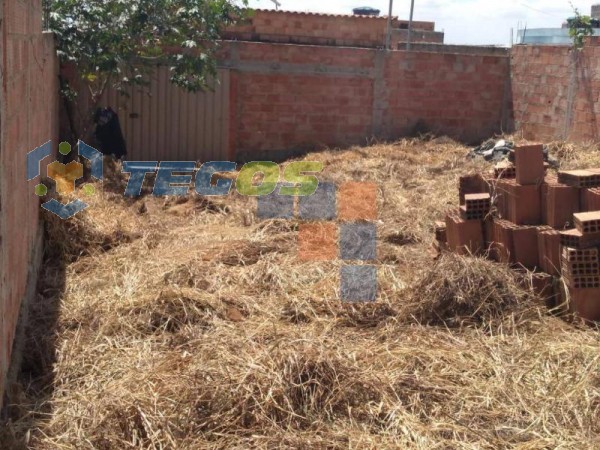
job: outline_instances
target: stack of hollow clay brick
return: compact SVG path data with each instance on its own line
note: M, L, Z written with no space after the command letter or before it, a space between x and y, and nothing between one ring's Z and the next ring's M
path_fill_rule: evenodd
M571 313L576 313L585 320L600 322L600 169L561 171L556 175L548 173L543 154L543 144L516 146L510 161L499 164L489 173L464 176L460 178L459 187L460 207L447 213L445 221L436 223L436 239L441 250L464 254L483 255L493 260L510 265L519 270L526 269L531 273L532 285L548 306L568 308Z

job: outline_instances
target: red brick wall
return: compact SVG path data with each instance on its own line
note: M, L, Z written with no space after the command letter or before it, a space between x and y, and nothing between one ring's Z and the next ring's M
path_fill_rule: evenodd
M223 34L226 39L317 45L327 45L377 48L384 46L387 23L387 17L374 17L291 12L268 10L255 10L253 16L245 23L229 29ZM439 34L433 33L434 23L430 22L413 22L413 28L416 34L416 40L423 42L439 42ZM406 21L400 21L394 17L392 27L397 28L408 25ZM423 31L418 34L417 30Z
M533 140L548 140L595 141L599 139L600 106L598 100L600 93L600 47L597 40L589 40L583 51L577 52L566 46L537 46L529 45L512 47L511 58L512 88L515 124L517 130L522 132L525 138Z
M243 74L239 81L239 127L237 131L237 148L240 153L268 150L309 149L315 146L339 146L360 142L371 134L371 109L373 92L370 80L346 77L327 77L296 75Z
M473 54L453 54L417 52L390 52L385 69L385 77L387 85L387 100L389 104L384 117L384 127L391 138L409 133L416 125L437 134L445 134L464 141L474 143L487 138L502 130L503 117L506 113L507 82L509 74L509 59L505 56L489 56Z
M58 66L54 50L54 39L52 35L42 33L41 0L5 0L0 6L0 67L2 83L0 93L0 297L0 400L11 355L11 351L20 305L26 290L29 263L39 226L39 201L33 192L36 181L26 182L26 156L29 151L51 139L56 139L58 94L57 70Z
M231 105L237 110L235 143L238 154L269 150L308 149L316 146L330 146L350 144L360 141L370 134L373 96L372 81L367 78L347 76L323 76L316 74L286 73L265 73L258 68L250 71L240 71L236 79L237 101ZM367 50L324 47L308 47L289 45L244 43L238 45L240 63L248 63L306 65L326 64L331 67L359 68L368 69L373 66L373 53Z
M502 130L503 112L506 106L509 66L508 56L486 56L474 54L449 54L430 52L379 51L371 49L343 48L240 42L226 45L221 61L234 71L232 90L232 132L231 141L239 156L245 157L267 152L365 143L369 137L396 138L410 133L417 127L468 141L476 142Z

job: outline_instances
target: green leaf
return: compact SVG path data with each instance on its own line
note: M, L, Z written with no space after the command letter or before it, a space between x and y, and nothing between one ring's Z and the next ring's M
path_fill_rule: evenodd
M56 34L58 55L63 62L70 61L75 63L79 73L84 74L83 81L97 89L99 80L118 80L122 83L144 84L149 82L149 77L157 62L161 60L172 67L171 81L187 90L193 91L208 89L207 80L216 74L216 58L214 49L221 29L246 17L247 0L54 0L51 4L50 27ZM193 54L200 46L204 50L198 55ZM172 48L181 47L180 51L174 54Z

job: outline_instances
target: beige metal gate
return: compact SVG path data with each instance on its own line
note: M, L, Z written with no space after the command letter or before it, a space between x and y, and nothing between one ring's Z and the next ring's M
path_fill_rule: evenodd
M124 96L112 89L107 90L101 104L111 107L118 112L128 151L127 159L133 161L229 161L229 97L230 75L228 70L219 70L218 80L213 91L198 93L189 93L169 82L169 67L159 66L152 78L151 84L142 88L131 88L128 92L130 96Z

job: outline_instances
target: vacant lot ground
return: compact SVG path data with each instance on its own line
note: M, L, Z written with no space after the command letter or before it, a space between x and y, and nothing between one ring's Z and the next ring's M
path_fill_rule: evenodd
M492 449L600 448L600 334L596 329L566 322L547 313L504 267L480 260L448 256L435 260L432 224L458 203L457 180L461 174L490 168L487 163L466 160L466 148L443 139L431 141L401 141L395 144L309 154L305 159L325 161L324 181L370 181L379 184L378 258L380 298L375 305L345 306L339 301L339 262L306 263L297 259L297 221L258 221L255 216L256 200L235 195L210 201L193 196L185 199L123 198L124 182L113 174L82 216L65 223L53 219L48 223L49 245L38 297L34 307L20 385L11 387L10 419L3 429L4 448L60 449L343 448L469 448ZM598 150L555 145L552 152L568 167L600 166Z

